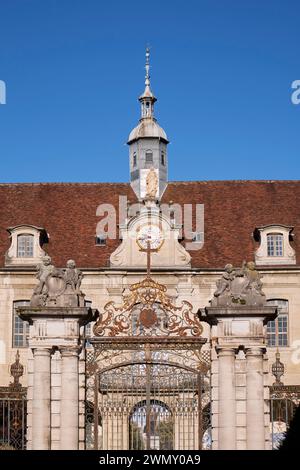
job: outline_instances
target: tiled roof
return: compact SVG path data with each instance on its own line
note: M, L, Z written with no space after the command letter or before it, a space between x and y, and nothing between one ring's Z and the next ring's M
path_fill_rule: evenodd
M254 255L257 245L253 238L253 232L256 227L275 223L283 225L294 226L295 239L292 245L298 254L297 258L300 264L300 246L299 242L300 232L300 181L210 181L206 182L177 182L169 184L164 197L168 200L204 204L204 225L205 239L203 248L198 251L192 252L192 265L196 267L217 268L224 267L226 263L230 262L236 266L240 266L243 260L254 260Z
M272 224L294 226L295 239L291 243L296 252L297 261L300 265L300 181L196 181L194 182L170 182L163 196L163 202L172 202L182 204L204 204L205 240L203 248L198 251L192 251L192 266L202 268L223 268L229 261L238 267L244 259L252 261L257 244L252 237L255 227ZM88 268L107 267L109 263L109 256L119 244L120 240L108 240L106 247L95 246L95 236L97 223L100 219L96 215L96 209L102 203L110 203L118 209L119 195L126 196L132 202L137 201L129 184L117 183L48 183L19 184L0 184L0 266L4 266L4 256L10 244L7 228L22 224L44 227L49 235L49 243L44 246L45 251L50 255L57 266L64 266L68 258L74 258L79 267Z

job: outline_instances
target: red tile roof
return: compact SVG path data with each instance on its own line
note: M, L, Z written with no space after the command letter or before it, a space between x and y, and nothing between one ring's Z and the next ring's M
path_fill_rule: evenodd
M245 259L250 260L254 259L254 252L257 246L253 239L253 232L256 227L271 224L278 224L294 226L295 239L292 243L297 255L297 261L300 265L300 181L215 181L201 182L170 182L163 196L163 202L172 202L182 204L204 204L205 228L205 242L201 250L191 252L193 267L206 268L223 268L228 261L237 266ZM108 240L106 247L95 246L95 236L97 223L100 219L96 215L96 209L100 203L112 203L118 210L118 195L126 196L131 202L135 202L136 198L129 184L123 183L44 183L28 184L0 184L0 266L4 266L4 256L10 244L7 228L22 224L44 227L49 235L49 243L43 246L57 266L63 266L69 258L74 258L78 266L84 268L108 267L109 263L109 256L119 244L120 240Z

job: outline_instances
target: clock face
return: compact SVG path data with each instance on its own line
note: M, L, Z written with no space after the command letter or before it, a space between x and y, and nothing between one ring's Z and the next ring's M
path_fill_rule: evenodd
M163 233L159 226L155 225L148 225L148 224L140 227L138 231L136 240L139 247L143 250L147 250L148 242L150 242L150 249L155 250L159 250L161 247L164 241Z

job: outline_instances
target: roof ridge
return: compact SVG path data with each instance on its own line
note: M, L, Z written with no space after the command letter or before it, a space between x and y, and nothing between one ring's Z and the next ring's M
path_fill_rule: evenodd
M128 186L131 184L128 182L11 182L13 183L5 182L0 182L0 186L31 186L36 185L34 186L59 185L65 186L70 185L101 185L121 185Z
M72 186L80 186L80 185L84 186L89 185L93 186L102 185L107 185L111 186L113 185L130 186L130 182L4 182L0 182L0 186L45 186L49 185ZM168 184L187 184L196 183L200 184L215 183L244 183L242 184L251 183L300 183L300 179L288 180L281 180L271 179L269 180L187 180L169 181Z
M202 184L209 183L291 183L300 182L300 179L288 180L279 180L275 179L263 180L248 180L238 179L236 180L187 180L169 181L168 183L172 184L172 183L176 184L178 183L182 184L195 183L204 183Z

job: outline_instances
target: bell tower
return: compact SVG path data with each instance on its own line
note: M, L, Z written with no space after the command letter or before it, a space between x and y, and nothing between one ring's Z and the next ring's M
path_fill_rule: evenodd
M148 47L146 50L146 62L145 89L143 93L139 98L141 106L141 117L137 126L131 132L128 139L129 150L130 176L131 185L139 200L143 200L149 196L147 188L147 181L156 173L157 185L156 194L150 197L159 201L167 185L168 169L168 165L167 144L169 143L166 133L158 124L154 116L154 105L157 100L150 88L150 63L149 65L150 51Z

